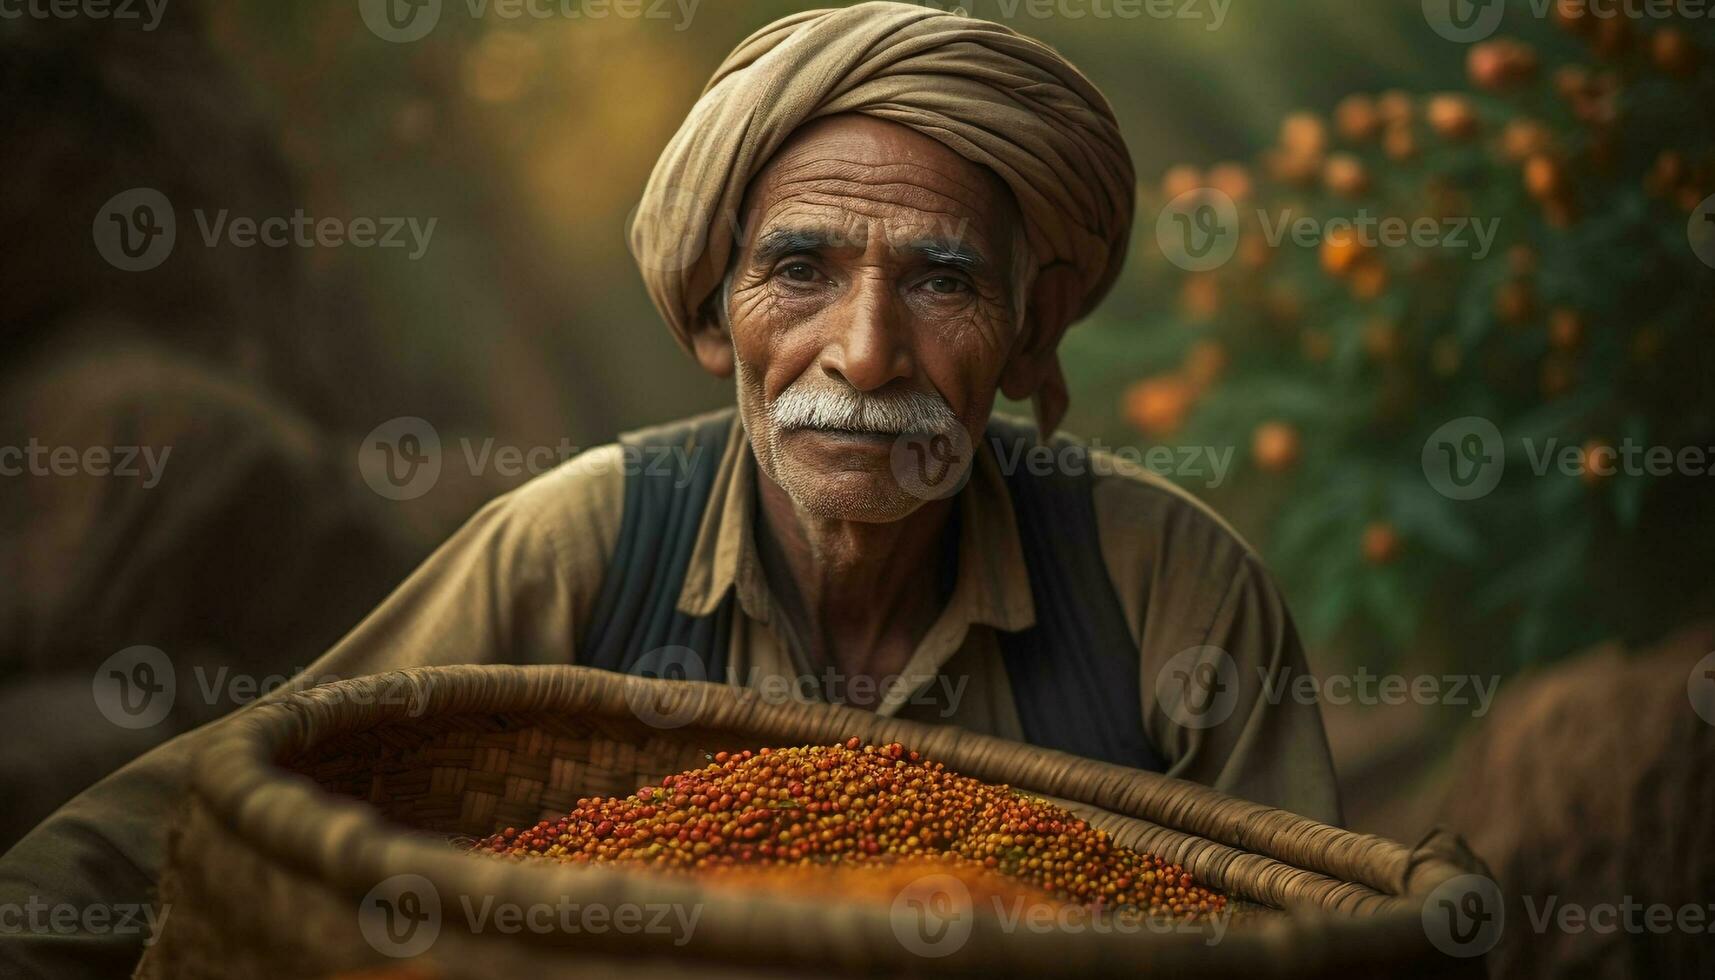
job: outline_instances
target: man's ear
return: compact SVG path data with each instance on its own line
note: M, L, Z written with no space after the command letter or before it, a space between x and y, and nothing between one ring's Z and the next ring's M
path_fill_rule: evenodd
M1058 345L1075 315L1082 288L1080 278L1070 265L1059 264L1043 268L1037 276L1029 295L1027 309L1010 357L1001 377L1001 390L1010 399L1032 401L1040 434L1045 441L1059 426L1069 405L1069 394L1057 353Z
M703 313L698 319L690 334L692 352L699 364L707 373L719 378L728 378L734 373L734 352L729 332L710 306L705 306Z

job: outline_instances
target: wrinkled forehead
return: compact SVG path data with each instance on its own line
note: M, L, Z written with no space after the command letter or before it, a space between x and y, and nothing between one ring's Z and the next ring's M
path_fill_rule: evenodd
M746 252L795 234L838 247L863 248L878 236L892 246L921 241L954 244L1000 263L1007 259L1020 221L1011 190L991 171L965 159L937 141L907 127L867 116L843 115L821 119L797 131L751 181L743 214L749 218L741 234Z

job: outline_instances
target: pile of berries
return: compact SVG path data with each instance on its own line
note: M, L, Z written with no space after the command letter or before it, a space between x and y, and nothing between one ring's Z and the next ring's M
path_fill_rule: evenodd
M476 843L472 849L499 855L718 874L755 866L774 867L890 865L932 859L951 875L1004 875L1059 901L1098 910L1196 918L1222 912L1226 898L1195 883L1183 869L1152 855L1113 844L1107 835L1059 806L949 771L898 744L868 745L854 737L839 745L717 753L707 767L672 775L623 799L586 798L570 813L521 831L513 827Z

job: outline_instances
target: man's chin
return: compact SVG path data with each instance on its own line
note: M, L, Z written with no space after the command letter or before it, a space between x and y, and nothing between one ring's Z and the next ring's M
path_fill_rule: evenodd
M802 469L780 482L799 509L818 518L873 523L887 523L905 519L926 501L902 489L884 460L879 470L809 471ZM798 468L789 463L787 469Z

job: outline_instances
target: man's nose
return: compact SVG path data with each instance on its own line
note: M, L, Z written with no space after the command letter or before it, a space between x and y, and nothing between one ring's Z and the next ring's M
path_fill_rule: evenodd
M912 357L908 341L908 318L884 276L864 276L856 280L834 314L835 331L823 351L822 368L828 375L841 379L860 392L876 390L898 379L911 377Z

